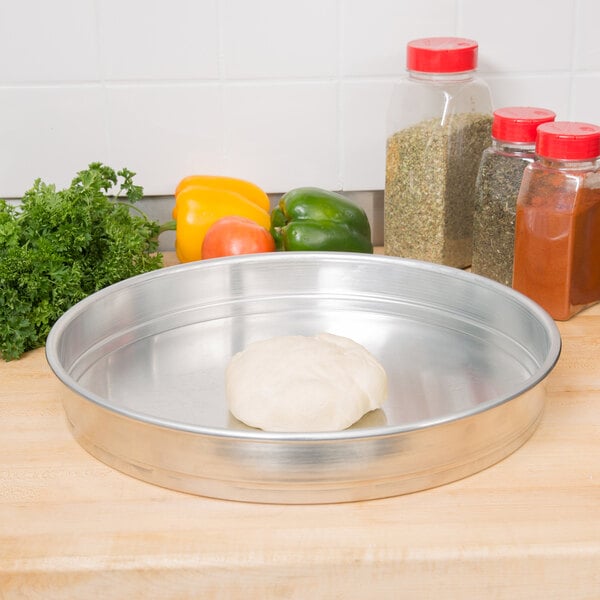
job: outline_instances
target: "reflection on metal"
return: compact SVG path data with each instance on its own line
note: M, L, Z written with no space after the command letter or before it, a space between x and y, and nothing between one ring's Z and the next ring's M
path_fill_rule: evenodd
M391 257L353 254L304 252L267 254L211 260L172 267L121 282L86 299L67 312L51 330L46 349L48 363L64 384L64 407L75 438L93 455L119 470L149 482L182 491L232 500L285 503L341 502L386 497L444 484L488 467L521 446L535 430L544 406L544 381L560 354L560 337L554 322L540 307L507 287L458 269ZM224 398L224 372L231 356L252 341L280 335L317 333L323 331L344 335L365 346L387 369L390 393L383 410L372 413L345 431L326 433L270 433L246 427L230 416Z

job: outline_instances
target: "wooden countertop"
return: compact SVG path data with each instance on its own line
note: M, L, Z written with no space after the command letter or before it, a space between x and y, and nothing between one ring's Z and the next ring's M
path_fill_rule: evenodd
M297 506L259 505L209 499L163 489L121 474L88 455L69 435L60 401L61 385L48 368L43 349L32 351L16 362L0 363L0 598L162 598L237 598L352 599L356 598L565 599L600 599L600 304L559 325L563 340L562 356L547 380L548 402L539 428L522 448L498 464L482 472L443 487L388 499L337 505Z

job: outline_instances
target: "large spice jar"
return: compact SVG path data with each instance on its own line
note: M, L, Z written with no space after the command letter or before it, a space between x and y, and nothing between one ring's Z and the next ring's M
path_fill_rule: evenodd
M537 159L525 169L517 204L514 257L513 287L538 303L556 320L566 320L584 308L600 301L600 127L585 123L555 122L540 125L537 134L536 149Z
M473 224L473 247L471 271L495 280L507 286L512 286L516 205L524 170L535 159L535 145L537 128L540 124L555 120L555 113L547 109L531 107L507 107L495 110L493 116L491 145L483 152L476 184L476 191Z
M492 102L488 85L476 75L478 44L474 41L461 38L445 37L414 40L407 44L407 75L395 86L388 115L384 212L384 248L386 254L423 260L462 268L471 265L473 211L477 173L483 151L489 145L492 119Z

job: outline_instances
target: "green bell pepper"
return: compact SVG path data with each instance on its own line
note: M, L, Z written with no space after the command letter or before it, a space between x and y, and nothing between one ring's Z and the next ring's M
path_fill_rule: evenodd
M302 187L291 190L282 196L278 205L271 213L271 231L278 250L299 251L337 251L373 253L370 223L364 210L340 194L315 187Z

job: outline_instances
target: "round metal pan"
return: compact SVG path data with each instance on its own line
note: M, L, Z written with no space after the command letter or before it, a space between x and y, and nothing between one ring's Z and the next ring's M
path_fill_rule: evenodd
M560 356L561 338L554 322L538 305L509 288L465 271L422 262L383 256L340 253L283 252L216 259L167 268L126 280L92 295L66 312L51 330L46 347L47 362L64 385L64 408L75 439L92 455L129 475L172 489L225 499L275 503L320 503L362 500L398 495L448 483L488 467L521 446L534 431L544 407L544 380ZM346 336L365 346L385 367L389 381L389 396L383 409L368 414L348 430L326 433L272 433L250 428L233 419L227 408L224 391L225 369L232 355L256 340L291 334L311 335L325 331Z

